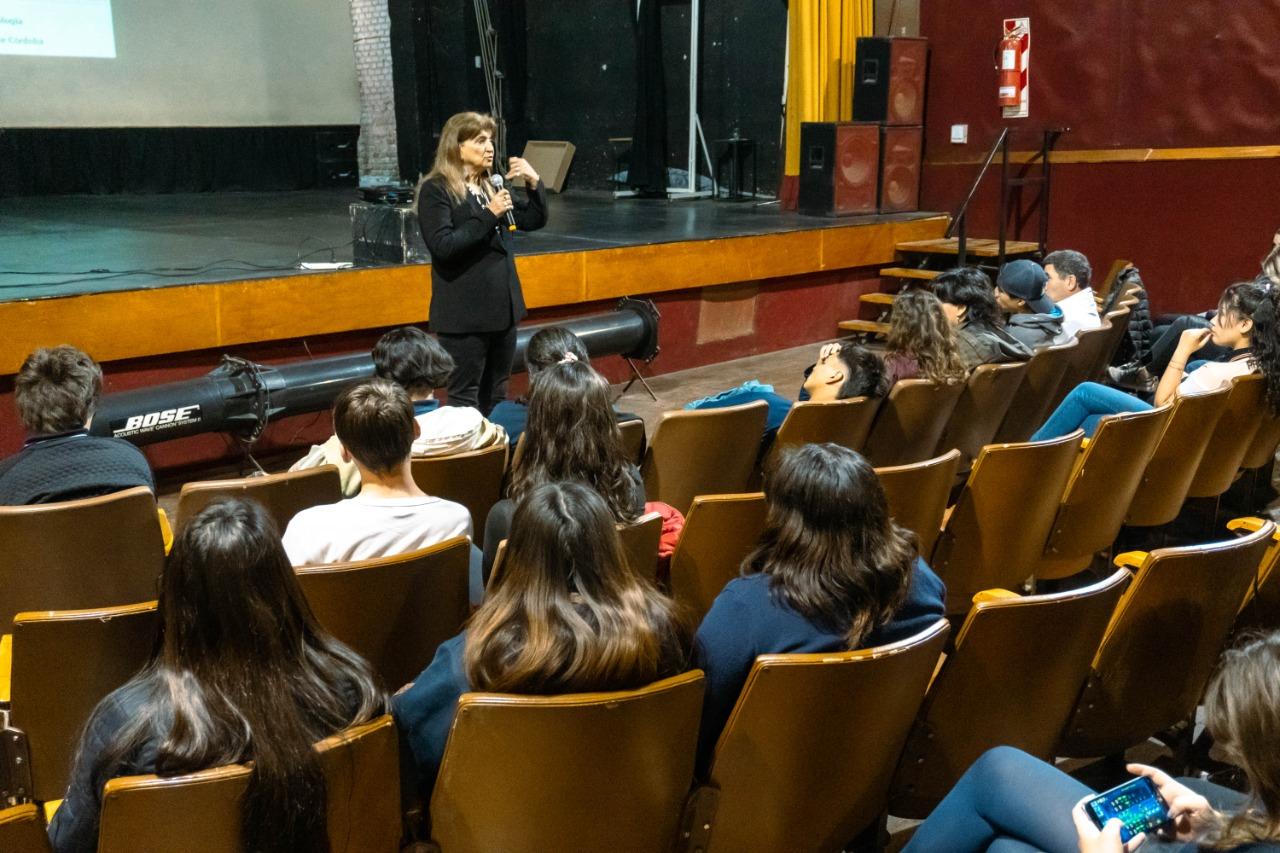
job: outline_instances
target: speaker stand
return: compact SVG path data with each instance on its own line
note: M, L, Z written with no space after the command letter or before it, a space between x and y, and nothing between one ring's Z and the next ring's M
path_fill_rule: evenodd
M637 379L638 379L654 403L658 402L658 398L631 358L624 358L632 371L632 375L622 390L619 395L619 399L627 393Z

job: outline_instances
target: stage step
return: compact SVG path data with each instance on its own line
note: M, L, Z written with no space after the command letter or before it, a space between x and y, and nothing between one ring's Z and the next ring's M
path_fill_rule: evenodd
M886 306L890 306L893 304L896 294L879 292L862 294L859 298L862 303L872 304Z
M959 252L959 238L942 238L936 239L903 242L896 244L897 251L904 253L948 255L957 256ZM966 250L967 254L979 257L990 258L999 257L999 244L997 239L972 238L967 241ZM1009 259L1036 254L1040 246L1035 242L1007 240L1005 246L1005 258Z
M902 267L891 267L879 269L879 276L886 278L894 278L918 280L932 280L942 273L938 270L921 269Z
M843 331L872 336L882 336L886 335L889 329L889 324L880 322L864 320L846 320L838 323L838 328Z

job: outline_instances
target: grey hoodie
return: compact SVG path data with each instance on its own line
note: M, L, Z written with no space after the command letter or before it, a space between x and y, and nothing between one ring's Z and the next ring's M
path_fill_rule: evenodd
M1011 336L1032 349L1037 349L1051 346L1062 333L1063 317L1061 311L1053 314L1033 313L1020 313L1011 315L1008 319L1005 329Z
M966 322L956 330L957 351L965 368L969 371L982 364L992 364L1028 361L1032 355L1031 349L1011 336L1005 329L989 328Z

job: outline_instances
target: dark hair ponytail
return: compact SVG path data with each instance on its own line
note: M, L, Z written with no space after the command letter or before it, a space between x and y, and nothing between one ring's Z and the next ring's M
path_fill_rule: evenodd
M1280 287L1256 282L1235 283L1225 290L1218 306L1221 312L1241 318L1250 318L1253 324L1249 339L1253 350L1251 363L1264 379L1266 403L1273 414L1280 415L1280 306L1276 303L1280 296Z

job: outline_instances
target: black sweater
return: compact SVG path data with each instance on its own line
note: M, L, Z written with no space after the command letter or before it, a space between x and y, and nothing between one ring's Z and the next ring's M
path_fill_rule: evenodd
M102 495L142 485L154 491L154 478L145 456L133 445L121 439L88 435L86 429L74 432L31 438L21 452L0 462L0 505L25 505L78 499Z

